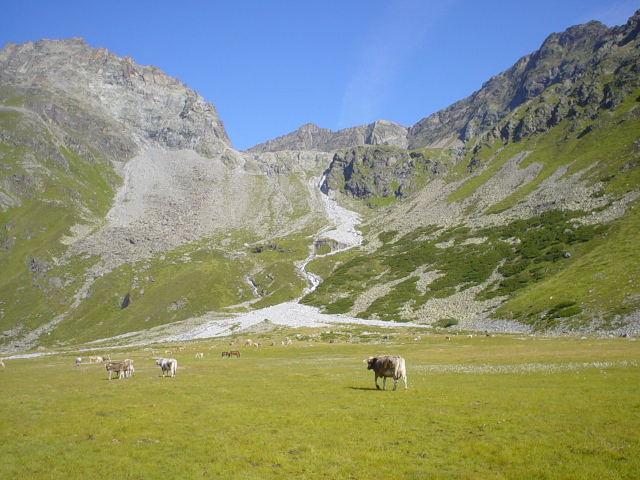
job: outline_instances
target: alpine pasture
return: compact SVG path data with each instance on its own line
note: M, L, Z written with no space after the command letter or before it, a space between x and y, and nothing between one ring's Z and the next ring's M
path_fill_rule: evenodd
M407 330L357 331L349 327L354 340L347 342L347 332L306 331L282 331L250 337L264 346L258 348L216 339L187 344L172 356L179 361L176 377L164 377L154 360L177 346L115 347L100 352L56 351L34 358L4 358L5 368L0 370L1 445L0 478L75 479L104 478L190 478L409 479L413 478L600 479L636 479L640 468L640 348L635 339L526 336L452 336L448 341L443 333L420 334ZM408 391L375 390L373 372L366 369L363 359L384 354L402 355L406 360ZM108 380L105 364L85 362L84 356L109 353L114 361L132 358L136 374L128 378ZM222 358L222 351L240 350L241 357ZM296 339L289 346L280 345L286 335ZM74 363L77 356L84 357L79 366Z

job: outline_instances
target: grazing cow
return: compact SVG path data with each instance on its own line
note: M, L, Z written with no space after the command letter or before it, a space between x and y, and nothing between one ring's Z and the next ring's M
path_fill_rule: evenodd
M272 341L271 344L271 346L276 346L276 342L274 341Z
M5 364L3 362L1 357L0 360L0 366L3 368L5 368Z
M250 339L246 339L244 343L245 346L251 346L252 344L252 340Z
M227 351L223 351L222 354L222 358L228 357L227 358L231 357L230 356L230 353Z
M118 362L114 363L110 362L106 364L106 370L108 374L108 378L110 381L112 373L118 373L118 379L124 378L125 374L125 370L127 367L125 362Z
M165 377L165 371L170 373L171 377L175 377L176 372L177 368L177 360L170 358L161 358L156 361L156 365L160 366L162 370L162 376Z
M82 360L82 358L81 357L77 357L75 360L75 365L78 366L81 364Z
M124 364L124 376L127 377L134 375L135 371L133 364L133 360L129 359L127 359L122 362L120 362Z
M99 358L102 358L104 362L105 361L111 361L111 359L110 354L106 354Z
M386 356L373 357L371 356L363 361L367 366L367 370L374 370L375 376L374 382L378 390L380 388L377 383L378 376L383 378L383 385L382 389L385 390L386 377L392 377L394 381L394 385L393 390L396 390L398 379L402 378L405 390L407 390L407 385L405 361L402 356Z
M164 352L165 354L169 354L169 355L173 353L173 351L171 350L165 350Z
M101 357L97 356L90 356L89 359L89 363L103 363L104 361L105 360Z
M445 336L445 340L451 340L451 337L449 336Z
M196 353L195 357L196 359L200 358L204 358L203 357L204 354L201 352L197 353Z
M240 352L236 350L234 350L229 352L230 356L230 358L234 356L234 355L238 357L239 359L240 355Z

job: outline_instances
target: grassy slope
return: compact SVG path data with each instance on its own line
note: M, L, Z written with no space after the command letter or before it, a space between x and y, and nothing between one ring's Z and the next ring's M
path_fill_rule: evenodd
M595 318L609 324L618 317L639 309L640 285L637 281L640 270L640 259L636 253L639 242L637 234L639 225L637 202L632 202L623 217L614 221L608 233L593 239L576 251L565 269L507 302L496 314L510 318L520 318L542 314L561 302L577 302L584 310L584 314L575 319L579 323ZM523 166L531 162L539 162L545 165L537 180L494 207L489 212L502 210L515 203L560 165L570 165L567 175L587 170L587 182L602 182L601 194L610 194L615 202L620 195L639 189L640 183L640 147L637 142L640 125L637 99L640 91L636 91L611 114L607 112L595 121L582 124L584 134L567 138L567 133L575 127L569 122L565 122L548 134L525 143L524 150L532 149Z
M504 306L494 313L496 317L520 320L540 328L554 327L563 316L572 317L571 325L585 325L595 319L607 326L614 326L620 316L640 309L640 285L637 281L640 265L637 249L638 214L633 201L623 217L616 220L607 230L583 228L579 232L569 218L542 218L541 223L526 226L519 232L516 224L480 232L459 231L441 232L434 236L433 229L419 229L398 239L393 232L383 232L380 237L384 245L375 252L359 256L357 252L342 261L337 258L313 262L308 268L326 278L317 290L302 301L337 313L351 312L366 318L373 316L401 321L412 319L406 313L408 307L416 309L431 297L446 297L461 289L482 283L506 260L509 265L498 271L508 280L492 287L497 294L508 295ZM621 195L637 190L640 183L638 133L640 126L637 90L613 111L606 111L595 119L565 120L555 127L517 142L496 141L468 154L466 161L458 163L447 175L449 181L467 180L447 199L452 202L462 202L494 175L506 161L521 152L530 152L521 165L521 169L534 162L543 165L539 175L530 183L523 185L510 196L490 207L485 213L489 214L504 211L521 201L560 167L567 167L566 175L582 172L588 184L601 183L600 195L608 194L615 203ZM358 296L374 286L389 283L389 291L360 313L351 311ZM416 286L418 269L438 271L443 277L432 283L424 294ZM472 175L467 166L473 154L485 167ZM505 242L513 234L529 245L507 248ZM490 240L482 245L463 245L466 239L485 236ZM435 244L455 240L452 248L438 249ZM566 228L577 230L571 238L560 233ZM565 252L572 254L568 260L558 256ZM524 270L519 270L524 258L527 262ZM572 212L578 217L590 212ZM523 114L516 110L514 117Z
M56 262L67 248L59 242L72 225L101 218L106 214L118 180L111 168L103 161L90 162L63 148L55 149L51 135L41 124L16 112L1 111L0 116L0 128L13 134L17 147L11 141L0 144L1 160L4 166L2 173L6 183L15 185L9 191L19 199L21 204L0 213L0 222L3 231L0 235L3 247L0 263L1 270L0 287L4 315L2 319L3 329L9 329L19 324L30 329L62 312L78 285L78 275L87 262L57 267ZM34 272L28 267L31 259L38 259L52 268L45 272ZM51 286L52 278L62 278L63 286Z
M640 407L636 394L639 354L636 342L621 339L593 340L455 337L449 342L439 335L424 336L418 343L411 340L415 333L383 330L377 335L361 335L352 330L357 340L376 344L328 344L328 337L321 342L297 341L290 347L241 348L241 359L220 359L221 348L207 349L211 342L196 344L175 355L179 364L176 378L162 378L150 351L112 351L113 359L133 358L137 373L130 379L108 381L103 364L74 365L74 355L64 354L32 359L7 360L0 376L4 445L1 478L91 478L101 476L132 478L384 478L430 478L607 479L634 478L640 466ZM373 388L373 374L361 363L369 354L396 353L406 357L409 390L380 391ZM251 338L266 343L304 330ZM204 351L204 360L193 359L196 351Z
M145 329L202 315L208 311L221 311L245 301L254 299L258 300L255 306L267 306L290 300L300 295L307 282L294 270L294 263L303 259L307 256L309 239L301 235L278 243L283 251L267 249L260 253L251 252L254 247L237 246L237 252L232 254L205 241L162 254L149 261L121 267L100 278L92 285L90 297L79 306L52 334L49 342L70 340L79 343ZM262 298L254 296L253 289L247 280L247 275L252 278L261 292ZM131 302L128 307L121 309L121 301L128 292Z
M199 315L211 310L221 310L255 298L246 278L251 277L259 286L262 297L257 299L256 306L266 306L293 299L300 295L307 282L296 272L295 263L307 258L311 231L314 226L306 199L307 181L298 175L277 175L277 192L257 175L264 187L253 192L265 201L255 202L273 220L274 243L284 247L284 251L253 253L242 244L264 240L248 225L221 238L208 239L156 256L149 261L121 267L96 279L77 309L69 309L85 281L85 270L100 260L80 255L64 258L67 248L60 240L69 235L71 226L86 224L99 226L110 207L120 180L109 163L77 132L61 132L60 128L41 121L37 115L16 109L0 111L0 129L7 140L0 143L0 171L4 191L21 202L0 212L0 242L2 249L0 260L0 327L2 331L19 329L23 334L65 313L66 317L50 335L40 338L43 345L70 342L82 342L143 329ZM23 100L4 90L4 105L23 106ZM68 141L92 153L93 159L84 158L67 147ZM131 305L121 311L120 302L126 294L130 295ZM40 271L30 269L31 259L37 259ZM11 337L0 337L0 343L14 342ZM288 229L287 238L283 238L283 229Z

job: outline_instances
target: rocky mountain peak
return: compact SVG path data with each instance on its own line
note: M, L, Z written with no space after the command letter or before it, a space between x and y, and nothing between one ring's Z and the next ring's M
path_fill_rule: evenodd
M250 148L247 152L254 153L272 152L290 150L310 150L326 152L334 151L340 148L352 147L360 145L390 145L407 148L407 128L390 121L378 120L371 124L348 128L337 131L321 128L313 124L307 124L302 126L296 131Z
M7 44L0 52L0 84L32 92L47 91L47 97L54 95L54 103L61 98L70 99L116 119L133 132L138 143L174 148L189 148L206 155L212 155L232 146L214 106L177 79L170 77L153 65L145 66L138 65L129 57L121 58L104 48L93 48L80 38L60 40L41 40L37 42L27 42L21 45Z

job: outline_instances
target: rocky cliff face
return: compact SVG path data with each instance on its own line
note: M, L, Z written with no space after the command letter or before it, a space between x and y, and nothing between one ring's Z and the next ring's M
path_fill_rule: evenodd
M154 66L139 66L129 57L121 58L103 48L93 49L80 38L64 40L29 42L21 45L9 44L0 51L0 84L6 92L14 95L20 92L30 97L41 94L44 98L32 106L45 120L80 131L90 130L92 120L87 119L84 125L67 125L70 115L63 111L80 109L95 117L109 118L93 121L107 124L114 120L122 126L121 133L128 135L141 147L147 145L174 148L188 148L209 156L231 146L227 134L214 106L176 79L168 76ZM81 121L81 116L75 116L76 122Z

